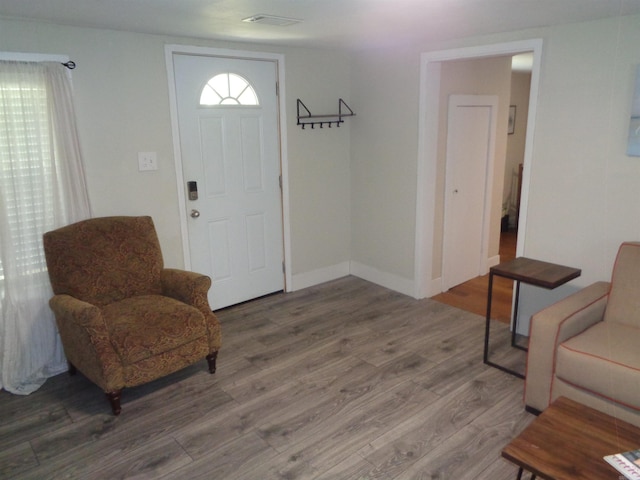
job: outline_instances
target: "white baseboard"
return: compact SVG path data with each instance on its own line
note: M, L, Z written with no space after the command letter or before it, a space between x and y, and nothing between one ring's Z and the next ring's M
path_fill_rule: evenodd
M286 291L294 291L309 287L347 276L350 274L350 265L348 261L338 264L299 274L292 275L292 284Z
M488 258L487 264L488 268L490 268L499 264L500 262L500 257L501 256L498 255Z
M443 292L442 285L442 279L443 278L439 277L430 281L429 290L427 296L429 298L431 297L439 294Z
M414 281L386 272L381 271L375 268L355 262L342 262L342 263L308 272L292 275L292 282L286 291L294 291L320 284L350 275L350 274L384 287L415 298L415 290Z
M376 284L395 291L415 298L415 290L414 281L386 272L381 271L375 268L352 261L350 264L350 273L353 275Z

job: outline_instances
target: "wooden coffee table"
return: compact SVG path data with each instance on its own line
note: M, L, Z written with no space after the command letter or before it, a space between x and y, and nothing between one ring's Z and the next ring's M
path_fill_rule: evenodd
M640 448L640 428L619 420L561 396L537 418L519 435L502 450L502 456L520 467L518 478L522 477L522 471L525 470L540 478L550 480L591 480L606 479L617 480L623 477L611 466L603 460L603 456L623 452Z

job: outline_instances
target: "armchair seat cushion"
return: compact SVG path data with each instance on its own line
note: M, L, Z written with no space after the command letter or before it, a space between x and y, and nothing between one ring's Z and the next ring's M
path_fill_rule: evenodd
M207 328L203 314L196 308L171 298L158 295L143 295L125 299L105 306L102 311L104 320L108 330L113 347L124 365L130 365L183 346L207 335Z
M557 350L556 369L555 373L558 378L570 384L631 408L640 409L640 374L640 351L638 344L640 329L633 326L612 322L600 322L590 328L560 344Z

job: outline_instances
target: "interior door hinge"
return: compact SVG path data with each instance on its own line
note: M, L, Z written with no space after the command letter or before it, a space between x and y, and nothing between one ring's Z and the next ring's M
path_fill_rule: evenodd
M279 96L279 84L277 81L275 85L276 96Z
M283 260L282 265L282 273L285 274L286 274L285 264Z
M279 175L279 186L282 191L283 185L282 175Z

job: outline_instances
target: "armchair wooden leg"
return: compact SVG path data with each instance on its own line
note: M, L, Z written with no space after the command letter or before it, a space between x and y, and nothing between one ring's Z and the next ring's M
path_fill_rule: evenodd
M213 375L216 371L216 363L218 352L216 351L206 356L206 359L208 363L209 371Z
M120 403L121 395L121 390L113 392L106 392L107 398L111 406L113 414L117 416L121 413L121 407Z

